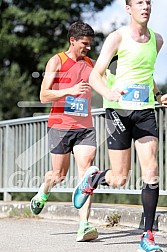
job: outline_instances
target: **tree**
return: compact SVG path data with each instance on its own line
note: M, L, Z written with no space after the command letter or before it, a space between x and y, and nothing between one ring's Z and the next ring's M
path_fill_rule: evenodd
M26 101L28 96L29 101L36 99L33 95L34 91L34 87L31 84L31 82L26 73L21 74L19 65L16 63L12 63L6 73L4 73L2 69L0 72L0 76L4 77L3 78L3 82L1 84L0 101L0 120L2 119L17 118L19 114L21 118L30 115L28 114L32 112L27 108L21 107L20 108L18 103L21 101Z
M160 89L162 93L166 94L167 92L167 79L163 85L161 84L162 85L158 85L159 91Z
M0 0L1 16L0 26L1 30L0 37L1 42L0 63L0 75L2 86L2 90L1 103L5 104L5 100L7 99L7 93L11 92L12 93L15 88L19 93L20 81L24 79L21 97L30 100L35 97L35 100L39 100L39 91L45 65L49 58L56 53L67 48L68 44L67 37L66 37L69 26L74 22L79 20L83 20L84 13L94 13L102 10L107 5L111 4L114 0L108 0L104 1L100 0L93 1L87 0L68 0L64 1L60 0ZM1 107L1 119L9 119L23 116L23 110L15 109L16 103L15 99L10 99L10 113L7 113L8 105L4 115L4 108ZM95 40L94 50L91 55L96 56L96 48L104 38L103 33L98 33ZM28 111L24 110L25 115L32 115L35 109L29 108ZM32 88L31 89L27 89L27 85ZM8 88L8 92L6 92L7 86ZM19 84L17 81L19 78Z

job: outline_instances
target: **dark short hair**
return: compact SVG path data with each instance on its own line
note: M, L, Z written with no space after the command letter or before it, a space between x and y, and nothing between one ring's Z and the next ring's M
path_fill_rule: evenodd
M77 40L81 39L83 37L94 37L94 31L92 27L86 23L84 23L80 21L73 23L70 27L68 31L67 38L73 37Z
M131 0L124 0L126 1L126 5L131 5Z

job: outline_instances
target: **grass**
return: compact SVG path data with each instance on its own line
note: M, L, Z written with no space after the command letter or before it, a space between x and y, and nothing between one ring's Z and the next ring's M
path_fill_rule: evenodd
M41 219L41 217L34 215L31 211L29 207L24 207L23 209L13 208L10 210L8 214L10 215L7 217L14 218L36 218L40 219L39 218Z
M105 226L109 227L112 227L116 225L120 222L121 215L120 215L116 213L113 214L108 216L107 217L106 222L107 220L107 225Z

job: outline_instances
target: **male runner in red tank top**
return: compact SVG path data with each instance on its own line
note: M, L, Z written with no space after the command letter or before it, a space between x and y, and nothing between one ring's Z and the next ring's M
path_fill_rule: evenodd
M51 154L52 164L52 170L46 173L44 182L41 186L38 193L32 198L30 206L33 213L37 215L41 212L49 196L52 187L64 180L69 168L71 151L73 152L78 169L78 174L80 179L82 178L86 171L92 164L95 157L96 149L96 139L95 130L93 126L91 112L91 102L92 90L88 83L89 75L93 67L93 62L90 58L86 56L91 47L91 43L94 36L94 31L87 23L77 22L72 24L68 32L69 46L68 50L55 55L49 60L46 66L44 78L41 86L40 97L41 102L44 103L53 102L48 121L48 128L49 146ZM96 228L90 226L88 221L91 203L91 198L90 196L87 202L79 211L80 219L80 224L77 236L77 241L86 241L96 239L98 235Z

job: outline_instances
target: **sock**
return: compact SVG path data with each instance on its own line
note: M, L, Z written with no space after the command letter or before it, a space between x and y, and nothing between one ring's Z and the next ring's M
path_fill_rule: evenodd
M86 220L81 220L80 223L79 227L82 228L89 225L88 221Z
M142 200L142 201L144 212L145 225L144 232L146 232L149 230L152 232L155 216L156 209L158 201L159 193L159 184L147 184L143 183L142 196L141 194Z
M48 198L50 194L50 192L46 194L44 192L44 183L43 183L40 188L38 193L43 200L47 201Z
M109 169L104 171L103 172L97 173L91 176L90 181L90 183L91 187L96 189L98 185L105 185L109 186L109 185L105 180L105 176L107 171L111 169Z

